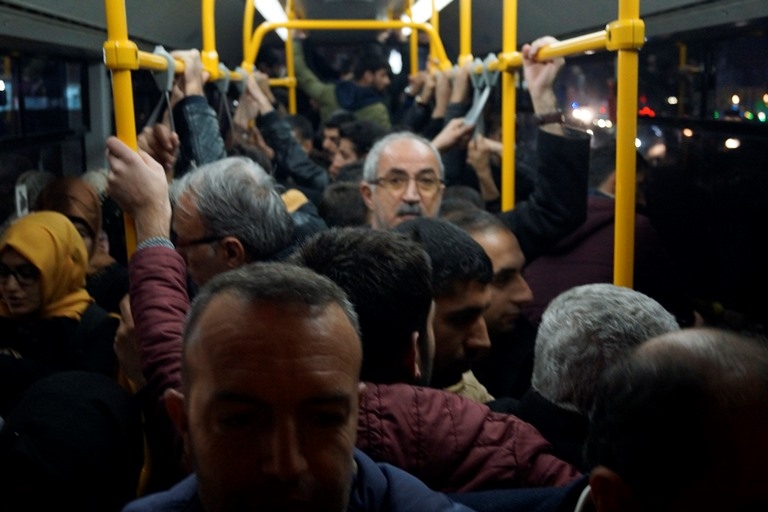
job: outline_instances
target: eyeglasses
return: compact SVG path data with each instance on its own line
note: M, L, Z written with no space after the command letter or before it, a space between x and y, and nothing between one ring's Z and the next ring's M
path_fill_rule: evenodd
M218 242L226 236L218 235L210 235L195 239L187 241L179 240L178 235L171 233L171 240L177 250L187 248L191 246L208 244Z
M5 283L11 275L14 277L20 286L29 286L37 282L40 274L38 269L32 265L25 265L15 268L15 269L3 264L0 264L0 281Z
M368 183L381 186L387 190L396 193L404 192L407 188L411 180L415 181L417 188L421 194L434 194L440 187L443 183L443 180L439 179L434 173L425 173L412 177L403 173L391 173L386 176L381 177L368 181Z

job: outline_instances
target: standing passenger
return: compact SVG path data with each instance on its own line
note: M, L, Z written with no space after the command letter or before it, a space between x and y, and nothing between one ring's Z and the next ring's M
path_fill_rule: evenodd
M366 388L358 380L362 354L355 312L341 289L329 280L303 268L280 264L254 264L216 277L203 288L191 310L184 331L183 369L184 394L172 390L167 396L168 411L182 435L196 472L167 492L147 496L125 507L126 512L161 510L190 511L299 510L332 512L355 511L467 511L464 507L431 490L410 475L390 465L376 463L354 448L359 402Z
M85 287L88 258L84 242L72 222L60 213L46 211L27 214L11 224L0 239L0 345L0 417L8 411L28 385L42 377L57 372L72 370L92 371L115 379L117 374L116 359L112 347L118 321L95 304Z

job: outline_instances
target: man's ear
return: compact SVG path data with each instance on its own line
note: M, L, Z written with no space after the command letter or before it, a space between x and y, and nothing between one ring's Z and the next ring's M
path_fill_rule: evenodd
M359 408L362 404L363 399L367 391L367 387L365 383L361 381L358 385L358 406Z
M177 430L182 436L186 440L188 429L188 422L184 407L184 401L185 399L183 394L173 389L167 389L163 395L164 403L169 417Z
M373 191L371 185L365 181L361 181L360 186L360 192L362 196L364 202L369 211L372 211L374 208L374 203L372 197Z
M637 503L631 490L624 480L615 472L604 466L597 466L591 471L589 479L592 499L595 505L597 512L631 512L639 510Z
M241 241L233 236L226 236L220 241L220 245L225 255L227 267L231 269L237 268L248 262L246 251Z
M411 383L419 383L422 377L422 365L420 352L418 347L419 335L418 331L413 331L411 335L411 343L404 356L403 367L407 377L410 379Z

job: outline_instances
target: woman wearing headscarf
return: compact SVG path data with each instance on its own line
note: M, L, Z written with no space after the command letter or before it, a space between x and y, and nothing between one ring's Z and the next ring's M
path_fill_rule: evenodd
M18 219L6 229L0 238L0 415L1 417L31 383L46 375L60 371L81 370L100 373L112 377L116 377L116 360L112 344L119 321L96 305L85 288L88 255L82 238L70 220L61 213L47 211L32 213Z

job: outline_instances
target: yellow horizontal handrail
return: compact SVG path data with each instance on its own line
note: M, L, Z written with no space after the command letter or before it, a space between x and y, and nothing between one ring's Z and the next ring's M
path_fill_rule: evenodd
M283 28L299 30L383 30L409 28L422 31L429 36L439 62L440 69L445 70L452 68L453 64L448 58L437 31L430 24L396 20L289 20L280 22L265 22L259 25L248 42L241 67L248 72L252 71L259 48L263 39L266 34L279 28Z
M138 51L138 65L136 69L142 69L154 71L165 71L168 67L168 61L162 56L150 52L142 51ZM215 81L226 77L224 73L216 67L215 70L209 69L205 69L210 73L209 81ZM185 70L185 64L182 60L174 58L174 74L182 74ZM242 74L236 71L229 71L229 80L239 81L245 79Z

